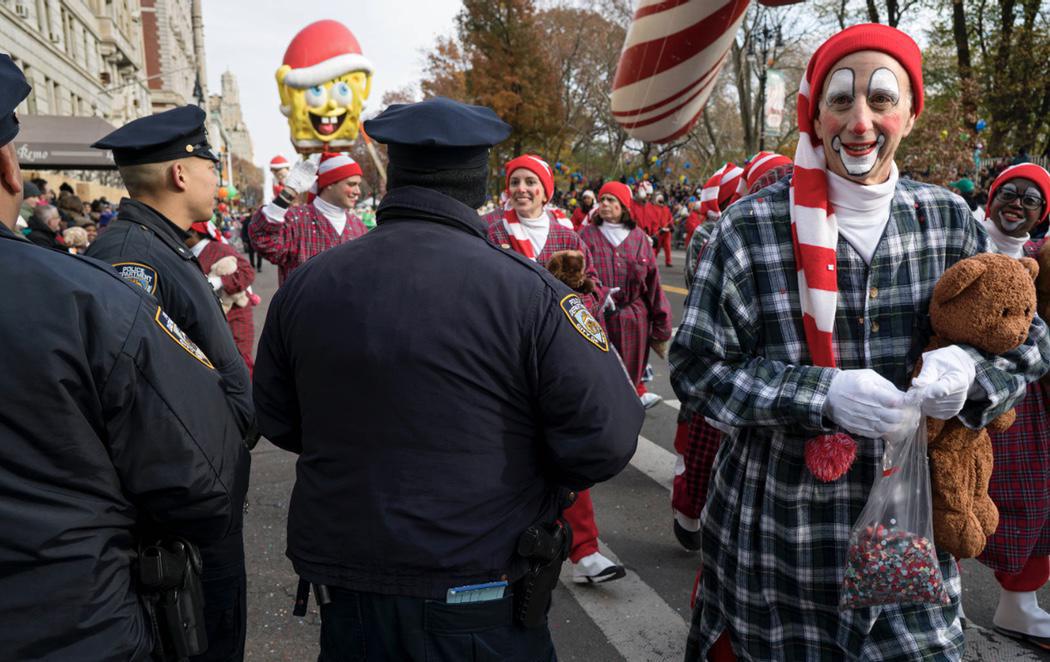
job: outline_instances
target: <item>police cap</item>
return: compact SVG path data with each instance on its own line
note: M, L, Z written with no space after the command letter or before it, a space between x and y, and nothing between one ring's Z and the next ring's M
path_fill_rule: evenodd
M504 122L488 107L464 104L444 97L432 97L422 102L410 104L392 104L376 117L364 122L364 128L369 137L388 146L388 155L392 164L412 169L449 170L480 167L486 164L489 149L507 138L511 131L511 126Z
M112 150L114 159L118 166L164 162L194 156L218 162L218 158L209 145L205 125L206 113L197 106L187 105L135 120L114 131L90 146L94 148Z
M22 72L7 54L0 54L0 147L12 141L19 131L19 124L14 110L28 95L31 89Z

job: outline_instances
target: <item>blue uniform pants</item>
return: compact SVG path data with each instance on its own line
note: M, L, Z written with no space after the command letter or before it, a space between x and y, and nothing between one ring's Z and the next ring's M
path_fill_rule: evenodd
M329 587L331 603L321 606L321 652L317 662L425 662L557 662L548 626L526 629L513 622L513 598L509 595L498 601L450 605L440 601L359 592Z

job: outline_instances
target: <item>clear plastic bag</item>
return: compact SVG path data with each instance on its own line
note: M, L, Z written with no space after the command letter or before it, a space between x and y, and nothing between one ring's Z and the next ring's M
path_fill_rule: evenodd
M917 420L917 424L907 426L911 431L898 440L886 440L882 474L877 476L865 506L851 531L845 572L840 599L840 608L849 609L894 604L917 604L948 605L949 601L938 562L933 538L931 480L928 468L926 419L919 414L918 393L910 392L908 396L908 420Z

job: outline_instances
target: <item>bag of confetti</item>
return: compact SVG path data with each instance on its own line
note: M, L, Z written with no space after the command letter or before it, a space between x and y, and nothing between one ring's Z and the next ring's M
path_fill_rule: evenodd
M886 441L882 472L876 478L867 502L851 532L839 608L850 609L892 604L920 604L947 605L949 600L943 581L933 540L931 483L928 465L926 420L918 412L917 399L909 398L909 406L918 422L913 432L898 442Z

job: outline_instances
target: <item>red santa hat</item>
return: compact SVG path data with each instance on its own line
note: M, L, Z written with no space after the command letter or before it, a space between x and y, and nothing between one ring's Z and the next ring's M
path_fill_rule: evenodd
M284 78L283 83L293 88L304 89L320 84L350 72L361 71L372 73L373 69L369 60L363 56L360 45L351 31L340 22L332 20L321 20L306 26L293 38L284 55L283 64L292 68Z
M516 170L521 169L525 169L536 175L539 179L543 187L547 200L552 199L554 188L554 184L553 171L547 162L535 155L529 154L525 154L510 160L505 164L506 182L506 187L509 191L511 174Z
M332 184L352 176L362 176L362 170L359 164L346 154L340 153L323 153L319 164L317 177L316 188L318 192Z
M997 190L1001 185L1014 178L1025 178L1033 181L1042 193L1044 201L1050 201L1050 172L1038 165L1031 162L1011 166L1003 170L994 181L989 190L988 196L989 204L994 198ZM1044 204L1043 212L1039 222L1046 220L1050 211L1050 204Z
M191 224L191 229L204 237L221 242L222 237L216 226L209 221L199 221Z
M288 160L282 155L277 155L270 161L269 166L271 171L282 170L280 169L290 168L290 164Z

